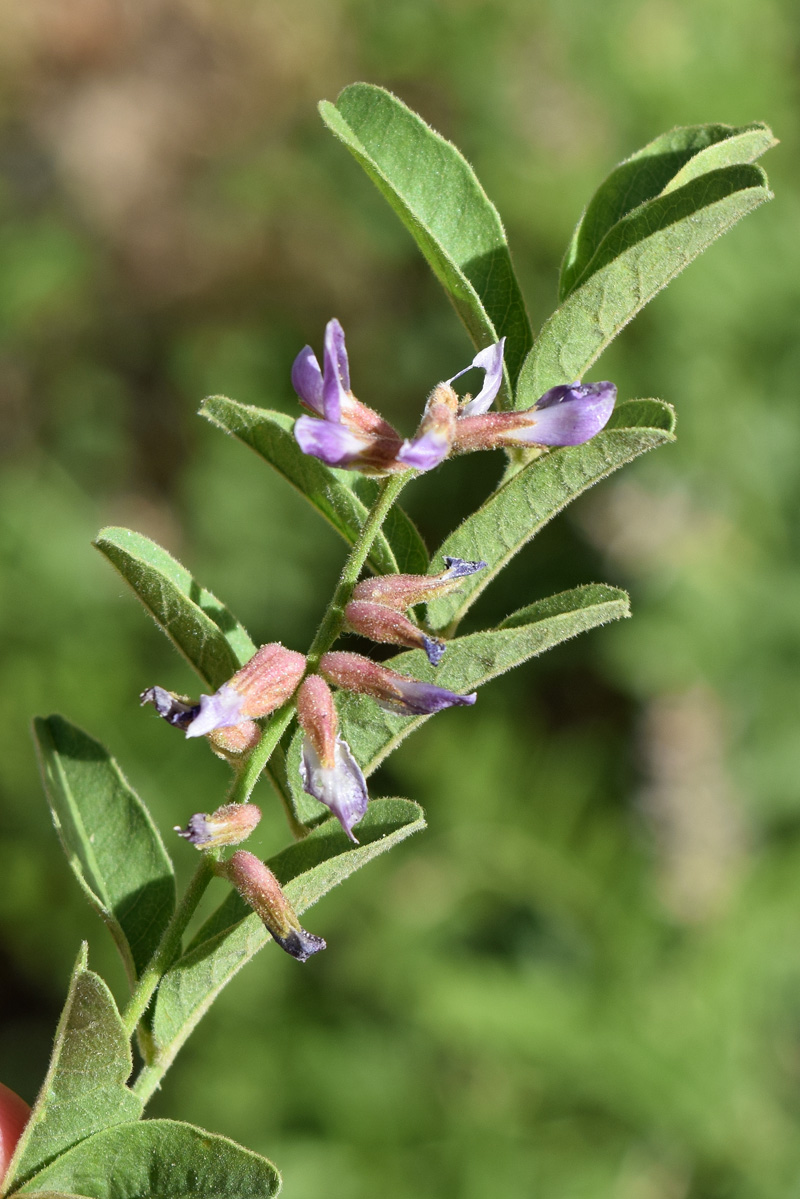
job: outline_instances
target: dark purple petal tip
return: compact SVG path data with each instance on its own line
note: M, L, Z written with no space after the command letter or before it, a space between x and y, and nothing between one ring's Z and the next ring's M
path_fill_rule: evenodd
M438 639L423 635L423 647L431 665L437 666L443 657L447 647L447 643Z
M402 694L392 698L375 697L382 708L405 715L429 715L452 706L469 706L476 702L477 694L461 695L435 685L404 677L402 683L397 683Z

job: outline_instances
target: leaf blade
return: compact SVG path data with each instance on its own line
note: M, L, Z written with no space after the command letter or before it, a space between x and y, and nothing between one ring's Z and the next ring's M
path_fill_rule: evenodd
M205 398L199 412L212 424L235 437L253 450L280 474L319 511L348 544L353 544L365 519L375 486L374 481L348 477L348 472L332 470L315 458L302 452L292 434L293 419L283 413L241 404L221 395ZM428 557L423 541L409 517L395 506L384 529L375 540L368 563L378 573L395 573L399 570L417 574L427 569Z
M584 277L584 272L602 241L616 223L641 205L683 185L704 173L726 166L750 163L777 143L768 125L758 122L740 127L717 124L700 125L676 128L658 137L620 163L600 185L584 211L573 233L561 269L558 298L563 301Z
M674 412L669 406L655 400L628 401L616 409L606 429L582 446L563 448L541 456L514 475L496 491L446 539L434 556L434 562L444 555L488 562L487 568L465 579L457 592L428 603L427 619L433 629L453 628L508 561L551 519L573 499L597 482L639 455L657 446L674 440Z
M119 1199L119 1195L146 1196L150 1199L186 1199L190 1195L218 1196L222 1199L270 1199L278 1193L282 1182L272 1162L224 1137L173 1120L145 1120L121 1125L95 1134L71 1149L37 1175L17 1193L39 1195L43 1191L78 1192L90 1199Z
M73 873L92 904L106 922L118 946L130 978L134 979L148 963L175 908L176 892L172 863L147 809L102 745L58 715L34 720L34 732L45 789L53 820Z
M139 1118L143 1105L125 1085L133 1066L129 1042L111 993L101 978L88 969L85 944L74 969L65 1006L60 1019L52 1055L45 1078L5 1179L3 1193L11 1186L23 1182L73 1145L100 1130Z
M515 403L518 408L529 407L552 386L582 378L622 328L662 289L718 237L748 213L772 197L763 171L755 166L733 166L710 172L632 212L609 231L582 274L583 283L574 289L544 325L521 369Z
M211 592L201 586L186 569L164 549L143 535L124 528L108 527L101 530L93 544L115 568L159 626L206 683L215 689L232 676L253 654L256 648L243 626Z
M342 91L334 104L324 101L319 106L323 121L357 160L411 234L447 294L477 349L506 336L506 363L512 388L532 336L524 302L513 270L500 217L468 163L458 151L390 92L370 84L356 83Z

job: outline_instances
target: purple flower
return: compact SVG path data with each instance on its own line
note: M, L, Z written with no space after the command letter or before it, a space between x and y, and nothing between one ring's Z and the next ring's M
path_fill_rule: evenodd
M343 652L329 652L320 659L320 673L330 682L345 689L370 696L383 708L404 715L429 715L451 706L475 704L477 694L461 695L448 690L401 674L358 654Z
M301 780L305 791L327 807L336 816L350 840L359 843L352 830L365 814L368 802L367 786L362 772L347 743L338 736L338 717L330 690L320 675L311 675L305 679L298 693L297 708L299 722L304 732L300 770Z
M504 338L478 352L468 366L434 388L427 401L419 427L412 438L403 440L394 428L352 395L344 335L339 322L331 319L326 327L323 369L308 345L300 352L292 368L292 382L302 402L315 416L301 416L295 424L295 437L302 450L332 466L383 476L410 468L422 472L435 468L451 454L518 445L562 446L583 444L601 430L609 419L616 397L616 388L610 382L562 385L552 388L526 411L489 412L503 381ZM461 400L452 385L454 381L473 368L484 370L484 383L478 395Z
M559 385L549 390L530 409L511 412L499 412L459 416L453 449L457 453L493 448L524 445L571 446L582 444L597 434L605 426L613 410L618 389L608 381L588 384Z

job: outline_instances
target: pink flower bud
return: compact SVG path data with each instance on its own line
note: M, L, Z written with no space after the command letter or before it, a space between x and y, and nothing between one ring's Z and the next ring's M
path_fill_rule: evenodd
M448 594L460 586L462 579L486 567L486 561L466 561L461 559L445 557L446 569L435 575L415 575L405 574L387 575L364 579L355 586L352 595L353 601L368 601L403 611L417 604Z
M267 715L279 707L291 697L303 676L306 664L304 655L285 648L279 643L272 643L261 647L245 666L211 696L204 695L200 697L198 714L186 728L186 737L195 737L205 735L214 730L238 724L247 719L256 719Z
M256 805L232 803L218 808L212 815L196 814L191 817L185 830L175 825L175 831L198 848L204 850L222 846L239 844L249 836L261 820L261 811Z
M402 675L359 654L342 652L329 652L320 659L320 673L330 682L345 689L370 696L383 707L403 715L428 715L450 706L475 704L477 694L461 695L440 687Z
M358 843L352 829L365 814L368 803L368 793L364 776L347 743L338 736L338 718L330 689L319 675L311 675L303 682L298 695L298 720L305 734L302 750L300 773L304 790L330 809L340 822L347 835L353 842Z
M219 865L218 873L229 880L245 901L259 917L276 942L289 954L302 962L326 947L325 940L304 930L275 876L262 861L249 852L239 850L228 861Z
M206 738L213 752L219 757L235 765L241 762L242 758L253 750L260 740L262 731L259 725L251 720L246 720L238 724L214 730L207 734Z
M382 604L358 600L349 602L345 610L345 621L351 630L376 642L423 649L432 665L438 665L446 648L446 643L426 634L407 617L403 613Z

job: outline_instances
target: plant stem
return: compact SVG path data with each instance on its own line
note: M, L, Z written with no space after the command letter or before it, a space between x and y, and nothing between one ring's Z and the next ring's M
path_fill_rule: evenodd
M140 977L122 1017L124 1026L129 1037L133 1035L163 975L172 963L179 951L182 936L213 874L213 861L209 855L203 855L203 859L196 870L182 899L165 930L158 948Z
M377 498L364 523L345 563L333 597L320 624L308 654L308 673L315 671L322 656L341 633L345 607L387 513L413 472L409 471L387 478L382 484ZM141 975L122 1018L128 1035L133 1035L165 972L172 964L179 952L182 936L213 874L214 854L205 854L167 928L153 957ZM267 723L260 741L236 779L228 798L230 802L246 802L260 775L294 716L296 702L292 699L274 712ZM135 1092L146 1100L156 1088L167 1066L147 1061L134 1087ZM296 837L301 831L291 813L287 812Z
M377 498L344 565L337 588L315 636L307 656L309 674L315 671L321 657L330 647L340 634L344 616L344 610L378 533L389 510L414 472L406 471L386 478L383 482Z

